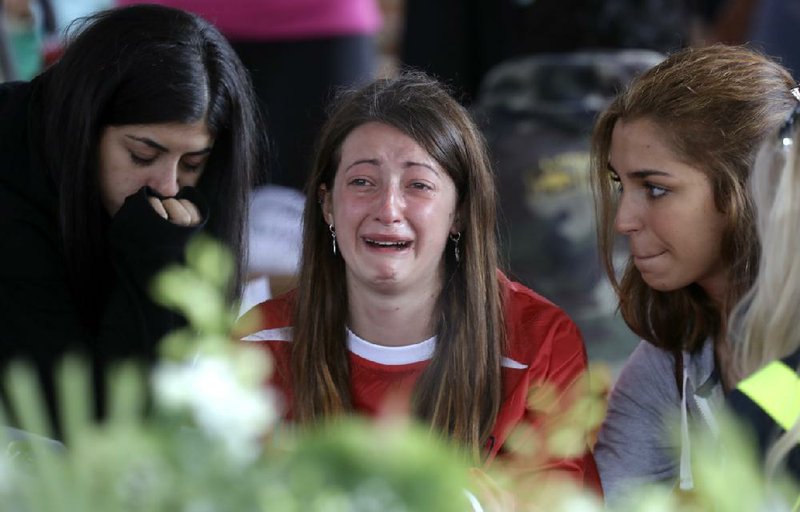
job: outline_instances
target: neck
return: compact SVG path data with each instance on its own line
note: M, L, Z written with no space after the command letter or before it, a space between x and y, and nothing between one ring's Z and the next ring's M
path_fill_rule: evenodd
M699 285L713 302L722 316L728 313L725 311L726 303L726 295L728 291L728 273L725 271L718 274L697 284Z
M436 325L434 314L440 290L439 287L427 289L421 293L387 293L355 287L348 283L349 317L349 327L358 337L376 344L388 346L402 346L421 342L435 335Z

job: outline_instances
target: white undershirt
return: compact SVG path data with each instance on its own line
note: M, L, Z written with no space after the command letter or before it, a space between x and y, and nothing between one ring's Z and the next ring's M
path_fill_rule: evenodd
M385 365L404 365L429 360L433 354L436 342L436 335L430 338L421 342L403 346L385 346L372 343L359 337L347 327L347 339L348 349L355 354L364 359L377 363Z

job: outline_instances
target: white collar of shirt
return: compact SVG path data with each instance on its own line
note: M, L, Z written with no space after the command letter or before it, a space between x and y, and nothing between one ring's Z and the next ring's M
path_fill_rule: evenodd
M347 343L349 351L364 359L383 365L401 365L417 363L431 359L436 343L437 337L435 336L421 342L404 346L385 346L372 343L359 337L347 327ZM261 341L292 341L293 327L282 328L266 329L242 338L242 341L256 342ZM507 357L503 357L501 363L503 367L520 370L528 369L528 365L516 361Z
M377 363L385 365L402 365L415 363L428 360L432 357L436 342L436 336L432 337L420 342L409 345L401 346L390 346L378 345L370 342L359 337L348 328L347 331L347 339L348 349L355 354L364 359Z

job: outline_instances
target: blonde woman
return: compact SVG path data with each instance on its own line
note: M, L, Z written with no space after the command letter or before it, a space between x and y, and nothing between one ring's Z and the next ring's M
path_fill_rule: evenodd
M800 331L797 327L797 320L800 316L800 218L800 132L797 127L800 117L800 99L798 105L776 137L768 139L761 149L753 173L751 188L757 215L757 226L763 252L755 284L734 312L732 338L736 341L735 358L742 375L750 375L727 397L731 408L754 427L760 452L765 454L765 469L770 477L783 465L800 482L800 375Z

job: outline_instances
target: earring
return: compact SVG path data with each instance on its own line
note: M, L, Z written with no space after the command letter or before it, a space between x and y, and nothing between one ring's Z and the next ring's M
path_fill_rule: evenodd
M332 247L333 253L335 256L337 252L336 237L335 229L333 224L330 224L329 227L332 239Z
M455 259L457 263L460 261L460 257L458 245L459 241L461 237L461 232L456 232L458 233L452 233L449 235L449 239L454 243L454 253Z

